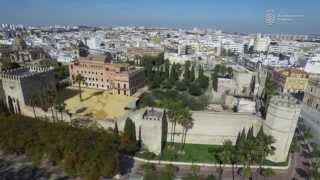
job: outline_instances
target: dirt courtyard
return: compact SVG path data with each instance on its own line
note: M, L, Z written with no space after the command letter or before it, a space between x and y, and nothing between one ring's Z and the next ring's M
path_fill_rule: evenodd
M78 89L75 87L67 87L62 94L65 100L66 108L70 113L75 113L86 116L91 117L99 119L97 120L112 119L124 115L126 112L125 108L128 106L129 102L136 100L136 97L124 96L114 95L110 94L110 92L102 90L90 89L82 88L82 97L83 101L80 101Z

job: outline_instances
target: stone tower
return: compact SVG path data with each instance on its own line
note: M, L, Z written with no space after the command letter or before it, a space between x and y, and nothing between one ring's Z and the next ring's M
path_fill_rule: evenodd
M267 159L276 162L286 162L291 143L294 135L298 120L301 109L301 106L297 100L291 96L287 95L282 95L280 96L275 96L271 98L268 109L266 120L263 122L265 133L274 137L276 141L274 145L276 148L274 155L268 157Z
M54 78L53 68L47 67L41 67L34 66L30 67L23 67L0 72L0 79L1 79L4 96L4 98L9 109L11 111L18 114L22 114L26 115L28 113L25 107L27 106L28 102L32 98L38 97L42 95L45 96L49 89L50 90L55 91L56 87L55 76Z
M142 116L142 121L140 126L139 133L141 136L142 143L149 151L154 153L157 154L157 155L161 153L163 144L167 137L166 136L166 122L165 113L162 109L152 108L146 108Z

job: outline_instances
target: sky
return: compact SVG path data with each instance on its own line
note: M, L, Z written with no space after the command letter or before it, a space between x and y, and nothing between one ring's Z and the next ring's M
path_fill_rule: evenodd
M130 25L137 26L160 27L185 28L191 28L196 27L218 29L229 32L239 32L250 33L261 32L266 33L271 32L315 34L320 34L320 0L0 0L0 24L5 23L32 25L79 25L102 26L125 26ZM265 22L265 16L267 10L273 10L273 14L275 18L274 24L268 26Z

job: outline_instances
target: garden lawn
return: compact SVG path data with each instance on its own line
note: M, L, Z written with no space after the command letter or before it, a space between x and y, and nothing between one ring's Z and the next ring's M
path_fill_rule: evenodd
M167 161L189 162L200 163L214 163L218 164L219 162L215 159L215 154L220 151L221 146L217 145L213 145L191 144L186 144L184 148L184 153L178 152L181 148L181 144L175 143L176 144L169 143L164 146L160 160ZM137 156L144 159L155 160L159 160L159 157L155 156L151 157L149 153L139 153L141 154L137 154ZM289 158L286 162L276 163L266 160L265 159L264 165L275 166L287 166Z

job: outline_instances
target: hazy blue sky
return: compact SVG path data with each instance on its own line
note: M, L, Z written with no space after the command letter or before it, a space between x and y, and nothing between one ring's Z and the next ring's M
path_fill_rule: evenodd
M278 32L301 33L320 33L320 0L0 0L0 23L16 23L36 25L48 25L52 24L71 25L76 25L80 24L105 26L130 25L159 26L188 28L197 26L202 27L218 28L226 31L249 32ZM276 14L293 15L303 15L304 17L295 19L290 22L279 22L271 26L267 26L264 22L265 11L272 8Z

